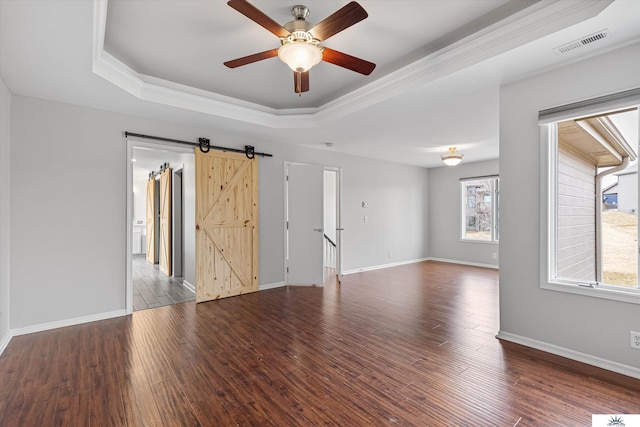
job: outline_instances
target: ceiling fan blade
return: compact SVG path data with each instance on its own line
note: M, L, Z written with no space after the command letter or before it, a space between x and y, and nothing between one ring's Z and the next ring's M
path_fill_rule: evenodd
M224 65L230 68L234 68L256 62L262 60L274 57L278 55L278 49L272 49L270 50L250 55L232 60L225 62L224 61Z
M310 30L313 37L323 41L345 29L368 17L367 13L357 2L353 1L323 20Z
M300 73L294 71L294 91L299 94L303 92L309 92L309 71L304 72Z
M286 37L291 33L287 30L278 23L269 17L250 3L245 0L230 0L226 3L231 7L271 32L278 37Z
M326 47L323 52L323 56L322 60L359 73L365 75L369 75L375 68L377 64L337 51Z

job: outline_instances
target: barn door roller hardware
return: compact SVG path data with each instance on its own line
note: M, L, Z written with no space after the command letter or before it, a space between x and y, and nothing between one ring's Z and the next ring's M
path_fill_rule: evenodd
M272 157L271 154L259 152L255 152L255 147L246 144L244 150L240 149L217 146L211 146L209 138L199 138L198 143L187 141L141 134L125 131L124 134L125 138L134 137L156 140L175 143L197 147L204 153L209 152L211 149L228 152L244 153L248 159L252 159L256 156L267 157Z

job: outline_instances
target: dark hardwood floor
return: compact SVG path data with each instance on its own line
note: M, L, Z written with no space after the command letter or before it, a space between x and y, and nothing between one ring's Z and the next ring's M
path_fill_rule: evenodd
M363 425L468 426L591 426L591 413L640 413L640 381L494 338L498 328L498 271L434 262L426 262L345 276L340 286L280 288L198 305L190 302L136 312L129 316L15 337L0 358L0 426L203 426L252 425L261 426Z

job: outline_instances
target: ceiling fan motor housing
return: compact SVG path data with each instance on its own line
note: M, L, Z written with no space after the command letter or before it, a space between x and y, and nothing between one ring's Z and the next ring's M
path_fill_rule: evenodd
M304 31L306 32L313 28L313 24L305 20L309 16L309 11L308 7L301 5L297 5L292 8L291 13L294 16L295 20L286 23L283 27L290 32L297 31Z
M310 12L308 8L309 7L307 7L303 5L297 5L292 8L291 13L296 19L297 20L305 20L308 16Z

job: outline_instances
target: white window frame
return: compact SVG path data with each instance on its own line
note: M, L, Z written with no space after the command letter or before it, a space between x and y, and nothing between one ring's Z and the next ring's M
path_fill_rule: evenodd
M539 115L540 135L540 168L541 188L540 201L540 274L540 288L549 290L638 304L640 304L640 288L627 288L620 286L583 282L557 278L554 270L556 250L556 208L558 147L557 134L557 123L564 120L610 112L635 107L640 109L640 88L626 91L576 103L541 111Z
M499 175L490 175L486 176L460 178L460 242L483 243L497 245L499 242L499 225L498 221L499 215L498 209L499 185ZM467 204L466 183L474 181L491 181L491 193L492 197L491 206L491 240L479 239L475 239L466 237L466 233L467 219L466 214ZM476 198L476 206L478 201Z

